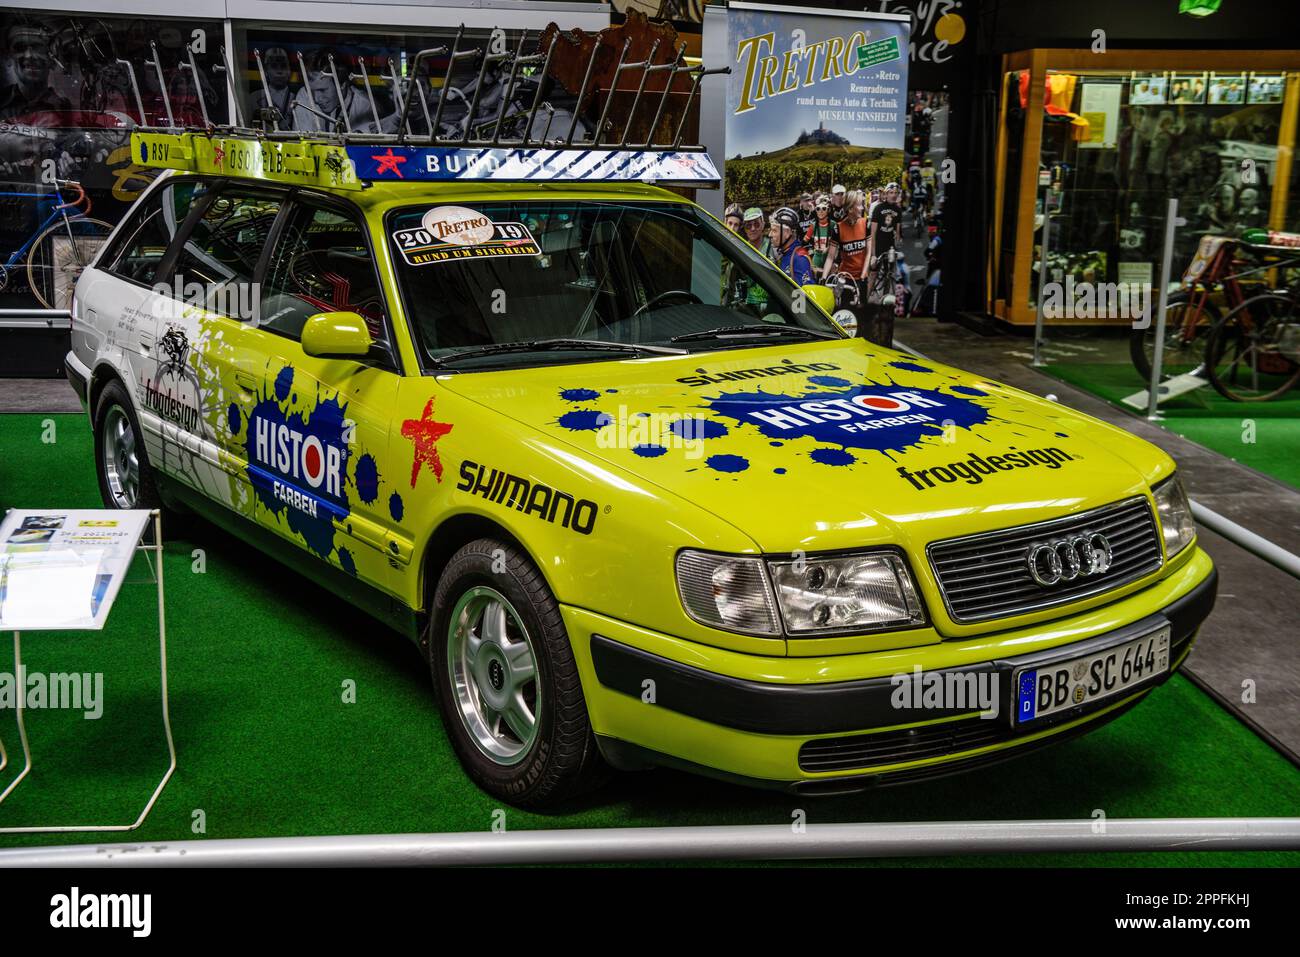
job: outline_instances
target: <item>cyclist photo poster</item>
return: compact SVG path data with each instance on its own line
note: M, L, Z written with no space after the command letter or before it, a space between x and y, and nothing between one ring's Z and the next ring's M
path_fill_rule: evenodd
M226 102L215 67L220 59L222 21L196 18L81 18L57 12L9 9L0 20L0 39L6 59L0 81L0 309L67 309L75 274L91 259L114 225L149 184L153 176L130 151L130 134L140 124L168 124L167 109L175 121L201 126L205 117L216 123L226 122ZM143 64L156 54L168 64L166 88ZM170 67L191 55L200 81L197 91L189 73ZM125 64L134 64L137 91Z
M905 15L874 14L732 2L725 8L725 18L706 17L705 47L715 49L716 34L725 28L725 56L718 61L731 67L727 88L724 144L711 144L714 158L725 161L725 205L761 208L767 218L779 207L799 210L802 218L811 218L812 204L801 198L825 193L829 199L835 186L868 192L902 178L908 74L909 22ZM844 199L834 199L837 212Z

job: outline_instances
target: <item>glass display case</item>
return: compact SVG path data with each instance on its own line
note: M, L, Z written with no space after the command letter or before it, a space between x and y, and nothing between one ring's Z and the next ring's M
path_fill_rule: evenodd
M1115 51L1111 53L1039 50L1007 57L1003 85L997 192L998 214L992 249L990 311L1013 324L1033 324L1046 239L1046 282L1072 286L1111 283L1156 286L1159 282L1168 199L1177 199L1181 224L1176 230L1171 280L1177 280L1205 234L1239 237L1252 228L1296 228L1296 193L1291 152L1295 137L1299 74L1300 53ZM1054 310L1047 323L1130 323L1132 316L1085 310L1081 315Z

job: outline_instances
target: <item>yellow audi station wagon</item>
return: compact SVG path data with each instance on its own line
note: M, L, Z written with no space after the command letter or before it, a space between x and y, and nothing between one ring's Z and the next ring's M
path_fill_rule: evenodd
M262 138L212 132L136 132L139 161L163 171L77 281L69 375L89 410L102 497L113 508L179 507L203 514L410 635L428 657L447 734L469 775L490 794L522 806L554 806L615 770L669 765L763 786L826 794L927 777L994 762L1099 726L1135 705L1180 666L1214 600L1217 574L1202 549L1172 459L1127 432L996 382L847 336L825 312L826 289L794 286L774 265L669 186L716 186L717 173L702 150L463 147Z

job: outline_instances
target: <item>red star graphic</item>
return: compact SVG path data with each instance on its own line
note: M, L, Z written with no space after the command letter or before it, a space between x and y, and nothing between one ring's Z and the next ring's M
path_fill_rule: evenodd
M374 156L377 163L375 175L379 176L386 172L391 172L399 178L404 178L398 166L407 160L407 156L394 154L390 146L385 154Z
M219 167L224 163L225 150L219 145L213 144L213 161L215 166Z
M412 442L414 447L414 457L411 478L411 487L415 488L422 466L427 463L431 468L437 481L441 483L443 468L436 446L437 441L453 429L453 424L435 422L432 417L435 398L431 397L424 408L421 418L404 420L401 429L401 434Z

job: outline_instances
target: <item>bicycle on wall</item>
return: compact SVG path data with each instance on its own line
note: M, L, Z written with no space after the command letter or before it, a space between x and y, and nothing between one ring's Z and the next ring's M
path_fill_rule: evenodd
M44 309L68 310L77 278L93 259L113 228L111 224L89 216L91 201L80 184L72 181L56 180L53 190L44 192L2 191L0 197L33 200L38 218L44 214L44 219L0 268L0 291L6 290L14 273L24 267L29 289ZM65 198L64 189L76 192L71 199Z

